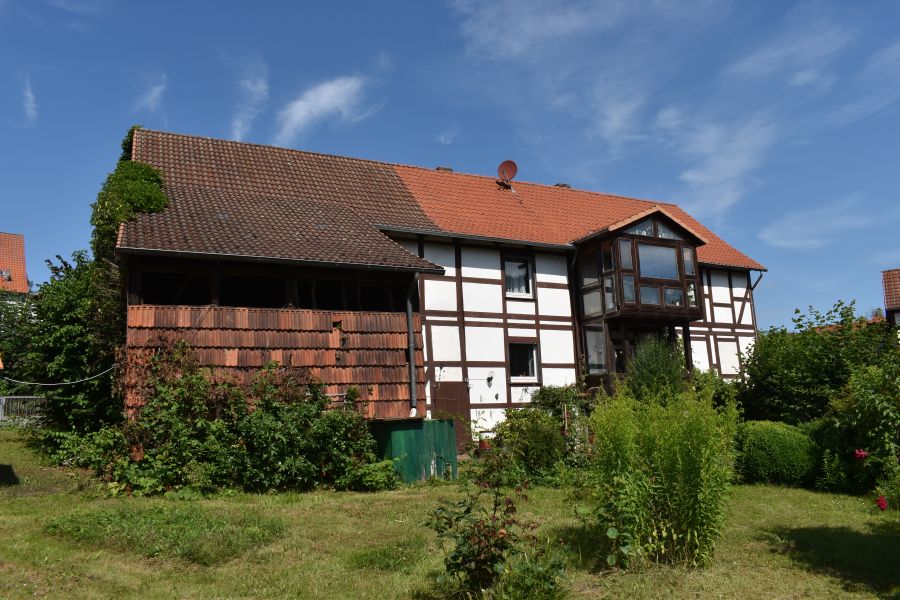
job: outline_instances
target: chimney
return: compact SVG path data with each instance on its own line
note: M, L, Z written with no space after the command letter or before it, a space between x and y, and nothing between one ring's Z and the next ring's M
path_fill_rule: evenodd
M453 172L453 168L446 166L437 166L436 169L438 171L448 172L452 173Z
M558 182L553 186L556 187L567 189L571 189L571 185L567 183Z

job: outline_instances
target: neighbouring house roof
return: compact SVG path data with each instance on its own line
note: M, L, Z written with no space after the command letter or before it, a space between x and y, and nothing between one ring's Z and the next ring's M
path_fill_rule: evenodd
M21 234L0 233L0 291L19 293L29 293L29 288L26 270L24 246L24 238Z
M279 219L293 219L280 210L293 211L308 203L334 204L344 210L335 217L352 213L371 226L384 231L408 231L490 239L566 247L583 238L658 209L706 242L697 249L700 263L763 270L764 266L732 247L676 205L546 185L514 181L511 190L498 184L495 178L265 146L147 130L137 130L133 139L132 157L161 170L171 197L187 187L217 190L223 202L255 195L283 201L265 217L235 223L232 231L236 241L243 235L265 235L257 226ZM145 214L123 228L122 240L132 247L166 249L170 243L165 236L151 237ZM154 216L153 224L161 228L170 220L211 219L207 216L189 216L190 209L180 210L175 196L168 209ZM281 252L302 254L319 250L299 243ZM223 234L220 249L226 249L231 241ZM204 211L202 202L189 205ZM178 230L176 225L165 225L167 229Z
M882 271L883 279L883 285L885 304L885 310L900 310L900 268L895 269Z

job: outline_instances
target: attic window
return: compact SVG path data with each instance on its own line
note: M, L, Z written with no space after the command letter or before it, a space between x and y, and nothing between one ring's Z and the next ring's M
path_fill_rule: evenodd
M627 229L624 233L648 237L654 237L653 228L653 220L648 219L633 226Z
M676 233L661 222L657 222L657 236L662 239L666 239L683 241L683 238Z
M10 270L0 270L0 279L1 279L5 281L12 281L11 273Z

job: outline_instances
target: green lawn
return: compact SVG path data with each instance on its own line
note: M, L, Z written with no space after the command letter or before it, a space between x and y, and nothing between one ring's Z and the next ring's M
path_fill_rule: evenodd
M238 495L199 501L106 498L86 474L44 466L24 445L18 432L0 430L0 598L46 597L51 598L411 598L427 596L428 574L440 568L441 556L430 531L420 525L440 497L453 493L454 486L416 487L376 494L318 492L306 494ZM568 585L575 598L782 598L877 597L900 598L900 530L896 513L877 514L868 499L770 487L741 486L734 488L726 531L710 567L700 570L659 566L639 573L611 573L595 569L597 561L566 504L563 490L535 489L521 510L543 524L542 531L570 540Z

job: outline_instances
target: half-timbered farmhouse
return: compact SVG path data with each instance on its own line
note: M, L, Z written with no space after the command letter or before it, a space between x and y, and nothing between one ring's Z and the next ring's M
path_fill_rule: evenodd
M699 368L734 377L739 368L739 356L756 337L753 288L764 267L731 246L676 205L579 190L563 184L545 185L423 168L139 129L133 139L132 157L162 171L170 206L158 214L143 214L121 227L117 247L128 274L128 360L140 360L161 334L188 339L203 362L244 376L270 360L307 368L336 396L357 385L370 418L399 418L445 412L466 415L481 429L491 429L506 409L526 403L537 386L570 384L583 375L592 386L623 370L636 343L645 336L663 333L682 339L688 359Z

